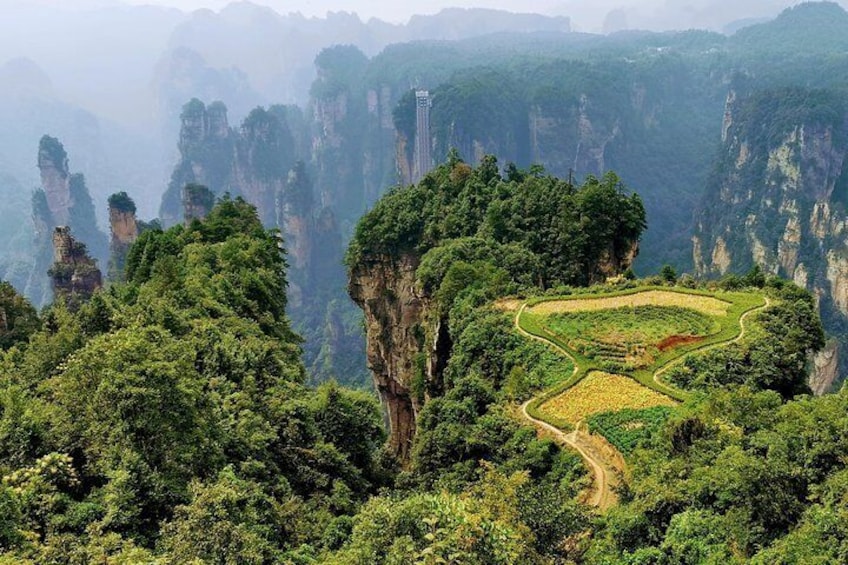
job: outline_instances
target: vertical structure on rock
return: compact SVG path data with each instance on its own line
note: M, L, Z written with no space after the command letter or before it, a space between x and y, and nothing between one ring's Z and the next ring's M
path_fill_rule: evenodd
M415 151L416 157L415 166L414 183L420 181L426 173L430 171L432 167L431 145L430 132L430 110L432 103L428 90L418 90L416 93L416 144Z
M94 205L82 174L70 174L68 156L62 143L56 138L46 135L40 139L37 160L42 186L33 193L32 214L35 236L35 261L26 285L26 293L38 307L49 303L51 299L50 286L45 274L51 268L51 245L54 235L52 230L57 226L66 226L74 232L80 240L84 241L92 257L103 262L108 258L108 243L106 237L97 227Z

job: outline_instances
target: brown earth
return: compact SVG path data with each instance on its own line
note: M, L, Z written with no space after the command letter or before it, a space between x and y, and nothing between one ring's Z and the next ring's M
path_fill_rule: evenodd
M702 336L682 335L673 335L664 339L656 345L660 351L665 351L678 346L702 341L706 337Z

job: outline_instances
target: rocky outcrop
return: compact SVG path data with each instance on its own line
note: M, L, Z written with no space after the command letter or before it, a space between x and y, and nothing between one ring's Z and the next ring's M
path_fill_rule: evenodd
M693 246L694 263L698 274L703 276L745 272L755 264L811 290L818 298L825 329L837 338L840 346L832 345L816 357L811 385L818 392L828 390L837 378L839 364L845 362L844 348L848 343L848 244L845 237L848 224L848 114L843 110L831 113L815 112L814 107L842 108L835 95L790 90L729 95L725 114L723 142L716 169L697 213Z
M221 194L229 189L229 180L233 166L235 135L228 123L226 106L220 102L213 102L207 107L201 100L193 99L184 106L180 117L179 148L180 160L174 170L160 207L160 217L164 227L170 227L180 222L184 217L183 193L185 185L194 184L207 186L215 193Z
M809 385L815 395L820 395L832 391L834 383L838 382L840 361L839 356L839 342L835 340L830 340L827 344L824 349L814 356L813 361L814 369L809 381Z
M183 215L185 225L188 226L195 220L201 221L206 218L213 208L215 200L215 195L207 186L191 183L183 187L182 193Z
M39 144L38 159L38 166L41 178L42 188L46 196L46 201L52 220L59 225L67 225L69 221L69 213L71 205L70 182L70 175L67 154L61 143L55 138L48 136L44 136Z
M74 239L68 226L55 227L52 238L54 253L54 263L49 272L52 284L52 289L56 298L64 300L70 307L75 307L89 298L94 292L102 287L102 276L100 271L97 267L96 261L89 256L85 244Z
M111 236L110 245L109 278L113 280L122 280L127 251L139 236L139 226L136 216L136 207L134 201L123 191L110 196L108 200L110 230Z
M421 361L424 348L425 324L428 300L417 293L415 275L420 259L413 255L404 255L398 258L380 256L364 261L352 272L349 287L350 296L364 310L367 342L366 351L367 362L388 417L390 432L389 444L395 454L403 461L408 460L415 431L416 416L424 399L413 391L417 381L419 386L423 385L425 366Z
M207 186L216 195L227 193L234 197L240 196L255 206L264 224L274 226L276 219L276 197L285 185L288 172L295 162L295 141L286 120L286 109L282 107L258 108L251 111L238 130L231 128L228 122L226 106L220 102L213 102L207 106L199 100L194 99L183 107L179 141L180 160L174 170L160 208L160 216L166 228L179 222L185 207L181 205L181 197L185 186L190 184Z
M300 160L288 173L285 185L279 188L277 195L277 222L282 230L290 260L290 265L296 269L305 271L308 267L311 259L312 251L314 200L311 182L306 172L305 164Z
M65 226L72 229L79 241L84 242L92 258L103 261L108 259L108 242L106 236L98 229L94 206L83 175L70 173L68 157L64 147L58 139L45 135L40 140L38 152L38 164L43 186L33 194L32 207L35 241L35 261L26 286L26 293L38 307L44 306L53 298L46 274L50 268L54 230L57 226Z

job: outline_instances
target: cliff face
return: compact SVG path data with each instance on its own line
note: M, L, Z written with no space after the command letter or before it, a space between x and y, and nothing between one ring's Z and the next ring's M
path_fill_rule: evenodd
M51 264L51 256L54 233L53 229L59 226L67 226L73 230L79 241L84 243L92 257L97 260L106 261L109 255L107 238L97 227L94 206L83 175L70 173L67 153L59 139L44 135L40 141L38 152L38 164L43 186L32 195L32 216L34 228L35 261L26 286L26 293L38 307L45 305L52 299L47 274Z
M190 225L194 220L204 220L214 207L215 195L207 186L191 183L182 188L182 202L184 222L186 226Z
M160 217L164 227L170 227L182 221L182 193L185 186L189 184L205 185L217 194L228 190L228 180L231 174L234 149L234 135L228 124L226 107L221 102L214 102L207 106L197 99L193 99L184 106L180 117L179 148L180 160L174 170L160 207Z
M848 342L848 243L845 236L848 225L848 113L837 96L824 93L790 90L758 93L745 96L732 91L727 99L722 146L715 172L696 217L692 257L699 275L722 275L729 272L743 272L756 264L771 272L793 280L799 285L812 291L818 298L825 329L838 338L840 346L831 345L815 359L816 373L810 383L817 392L828 390L838 376L838 368L845 365L845 346Z
M135 212L121 210L110 206L109 211L111 239L113 249L118 246L128 247L137 239L138 233L138 227Z
M335 220L340 208L353 221L363 208L352 203L357 197L348 193L345 179L356 175L346 164L353 159L340 132L347 127L346 94L338 94L312 108L317 129L311 138L303 115L295 108L279 106L253 109L237 130L228 125L226 107L218 101L207 106L198 100L192 100L183 108L179 146L181 157L162 202L161 213L164 225L205 217L212 205L216 194L242 197L256 207L264 226L281 230L288 258L289 314L295 328L305 339L304 356L313 378L319 380L333 377L360 385L366 374L361 329L350 320L357 310L344 294L345 275L342 264L341 228ZM316 177L322 181L316 186L312 183ZM363 182L359 171L359 186Z
M71 204L70 183L70 175L67 155L62 145L56 139L45 136L40 144L38 154L38 166L40 174L42 187L46 196L46 202L52 218L58 225L68 225Z
M271 226L276 222L276 197L285 185L288 172L295 162L295 141L287 124L284 108L254 109L244 121L238 130L231 128L228 122L226 105L218 101L207 105L195 99L185 105L182 114L179 140L180 160L173 171L170 184L163 198L160 213L163 223L167 227L179 222L182 211L181 196L185 186L191 184L207 186L216 196L227 192L234 196L240 196L255 206L265 224Z
M108 200L110 231L111 235L110 244L109 275L110 280L121 280L128 251L139 235L139 226L136 216L135 202L124 192L112 194Z
M415 431L416 416L421 407L419 397L412 391L416 378L421 379L425 368L418 360L424 349L424 327L427 310L427 300L416 292L416 270L420 260L415 255L404 255L398 258L383 255L364 262L351 274L349 289L350 296L364 311L366 323L367 360L383 405L387 412L390 426L390 447L401 460L408 460Z
M88 299L98 289L102 287L102 275L96 265L96 261L88 255L85 245L72 237L70 228L63 226L55 228L52 238L54 254L54 263L49 272L51 279L54 295L59 299L65 300L70 307L75 307L80 303Z

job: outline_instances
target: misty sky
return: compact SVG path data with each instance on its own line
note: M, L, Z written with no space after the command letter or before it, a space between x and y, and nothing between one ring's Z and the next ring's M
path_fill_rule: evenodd
M632 29L665 30L672 29L703 28L721 31L727 23L740 19L774 17L781 9L800 3L800 0L423 0L409 1L387 0L249 0L255 4L268 6L282 14L299 12L307 16L323 16L329 11L355 12L364 20L374 17L396 23L405 23L413 13L432 14L446 7L480 7L519 12L532 12L549 15L570 16L575 31L598 32L603 31L605 18L611 11L618 10L618 23ZM234 0L0 0L0 8L7 3L44 4L65 9L100 7L121 4L170 6L185 11L207 8L217 11ZM848 8L848 0L835 0L844 7Z
M626 10L631 26L650 29L684 28L712 21L726 22L724 11L732 11L733 18L759 17L771 15L783 8L797 4L797 0L681 0L421 0L401 2L394 0L252 0L257 4L267 5L282 13L298 11L309 16L322 16L328 11L349 11L358 13L363 19L374 17L393 22L405 22L413 13L428 14L449 6L493 8L517 12L529 12L570 16L576 29L582 31L599 31L607 14L611 11L620 8ZM202 8L220 9L231 0L123 0L128 3L165 5L187 10ZM94 0L63 0L68 1L98 1Z
M399 22L405 21L414 13L424 14L437 12L446 7L456 6L465 7L483 7L514 11L546 13L556 13L563 4L562 0L525 0L521 2L514 0L417 0L413 2L400 2L394 0L255 0L252 3L269 6L282 13L297 11L310 16L322 16L328 11L346 11L355 12L365 19L375 17L388 21ZM231 0L124 0L133 4L156 4L176 7L186 10L201 8L219 9L228 4Z

